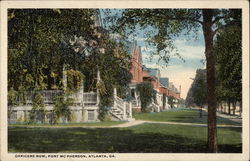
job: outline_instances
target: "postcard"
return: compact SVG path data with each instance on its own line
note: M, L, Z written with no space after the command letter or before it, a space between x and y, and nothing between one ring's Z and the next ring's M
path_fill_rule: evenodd
M1 109L1 161L28 160L146 160L167 160L171 161L184 160L220 160L245 161L249 160L249 28L249 3L245 1L101 1L1 1Z

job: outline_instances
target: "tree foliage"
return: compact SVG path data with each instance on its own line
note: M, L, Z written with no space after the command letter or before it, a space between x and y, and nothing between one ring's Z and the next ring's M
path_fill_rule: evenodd
M38 121L36 120L36 116L39 117L37 116L41 117L37 120L40 120L41 118L41 122L44 122L46 112L45 107L45 105L43 103L43 95L39 92L35 92L34 97L32 101L32 109L30 113L30 122L34 122Z
M100 108L108 108L112 103L112 94L114 86L121 89L126 87L130 80L130 75L129 71L130 63L130 57L126 50L123 43L110 38L108 31L95 23L99 15L97 9L8 9L8 90L12 89L16 91L25 91L37 89L40 90L44 89L48 90L53 89L63 89L63 68L67 65L68 79L68 89L73 90L78 89L82 82L82 78L84 75L84 87L85 92L100 90L101 100ZM102 82L97 82L97 71L100 71Z
M155 95L156 93L154 91L152 84L149 82L142 82L144 83L137 84L136 89L139 93L140 94L141 106L141 110L142 112L146 112L148 107L153 100L155 99Z
M229 103L242 102L242 34L241 27L239 26L235 26L224 30L220 32L215 42L215 59L216 65L217 85L218 87L216 93L217 91L217 95L219 102L223 101Z
M174 97L172 96L168 96L168 103L172 109L173 107L174 109Z
M54 103L54 111L56 118L55 117L54 122L57 122L59 118L67 118L67 120L70 120L71 112L69 107L72 106L74 101L73 98L70 98L68 93L63 94L65 95L58 96L55 98Z
M186 103L188 106L195 105L199 107L204 106L206 104L207 92L206 75L206 70L199 69L196 71L196 75L190 89L189 88L188 94L186 99Z
M94 30L89 30L93 25L93 21L91 17L94 13L93 9L87 9L83 10L77 9L62 9L58 10L52 9L10 9L8 12L8 83L9 90L12 86L16 91L21 86L27 90L36 88L38 87L42 89L51 89L54 84L60 84L63 64L69 61L72 61L71 65L73 69L73 60L77 65L77 62L81 61L85 55L72 52L70 54L65 51L62 52L62 42L71 39L75 36L82 36L89 43L98 37L94 34ZM66 53L69 57L64 57ZM78 57L72 55L76 53ZM53 76L53 73L58 74Z
M71 69L66 71L65 72L66 76L67 74L67 90L71 92L75 92L79 90L83 83L84 79L84 77L82 73L78 71Z

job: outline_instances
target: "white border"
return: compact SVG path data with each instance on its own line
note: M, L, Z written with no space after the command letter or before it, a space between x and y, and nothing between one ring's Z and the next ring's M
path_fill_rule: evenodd
M15 153L8 153L7 150L7 82L7 8L242 8L243 10L243 80L243 131L242 135L243 141L243 154L225 154L221 153L215 154L209 154L171 153L146 153L140 154L130 153L126 154L122 153L115 153L117 157L109 160L135 160L133 161L142 160L146 161L153 160L169 160L173 161L177 160L196 161L204 160L219 161L225 160L230 161L235 161L240 160L245 161L249 160L249 60L249 3L246 1L152 1L146 0L148 1L1 1L1 37L0 74L0 79L1 83L0 90L0 100L1 106L0 110L1 114L1 153L1 160L5 161L10 160L10 161L21 160L59 160L57 159L20 158L16 159L14 156ZM87 158L89 159L81 159L81 160L108 160L104 158L93 159ZM80 160L80 159L68 159L59 159L62 160Z

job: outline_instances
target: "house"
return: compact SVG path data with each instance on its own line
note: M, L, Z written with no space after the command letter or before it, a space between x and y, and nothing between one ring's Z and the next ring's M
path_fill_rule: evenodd
M129 86L131 90L131 95L134 99L134 104L133 109L137 111L140 111L140 100L139 93L136 92L136 85L143 82L143 81L147 81L151 83L153 87L156 92L156 103L159 112L159 109L164 110L169 108L167 95L168 96L172 96L174 98L174 102L178 103L177 102L180 98L180 91L177 90L172 82L169 83L169 79L166 77L161 77L161 74L159 69L155 68L147 68L144 64L143 66L142 58L142 54L140 46L138 46L136 41L134 41L131 46L131 67L130 72L132 76L131 82Z
M69 106L70 114L70 118L62 116L56 119L55 109L55 103L53 99L57 96L59 96L64 93L64 90L47 90L39 91L42 95L43 102L45 113L44 119L40 110L35 110L35 115L34 122L39 123L52 123L57 120L58 123L79 122L95 122L99 121L98 118L99 101L100 99L98 90L95 92L84 92L84 88L83 83L79 90L71 94L69 97L74 99L73 104ZM21 123L30 121L30 115L33 110L33 103L35 92L33 91L28 91L26 95L26 102L13 106L9 106L8 109L9 116L8 119L9 123ZM129 121L134 120L132 117L132 103L125 101L118 97L116 93L116 89L114 89L114 102L112 107L109 112L113 120L118 120ZM67 76L65 76L65 71L63 78L64 86L67 86ZM97 81L100 81L100 74L97 70Z
M67 71L63 69L63 82L64 90L47 90L35 91L25 91L26 93L24 97L26 101L21 101L16 105L8 105L8 119L9 123L30 122L31 118L30 116L34 117L34 122L39 123L54 123L56 119L58 123L77 122L94 122L98 121L99 109L99 101L100 99L98 90L90 92L84 92L84 83L82 83L81 88L68 96L69 97L74 99L73 103L69 106L70 116L68 117L64 116L56 117L55 108L55 104L54 98L58 96L62 96L65 92L67 87ZM117 120L122 120L127 121L132 120L132 106L131 102L125 101L119 98L114 91L114 101L112 106L109 112L112 119ZM91 18L94 20L95 33L100 36L104 33L101 22L99 10L96 10L96 15ZM43 105L42 110L38 109L34 109L34 98L37 93L41 94L42 103ZM99 71L97 71L97 82L101 80ZM81 37L76 37L74 38L80 41L78 42L82 42ZM74 44L76 40L72 41L69 42ZM63 100L67 99L67 97L63 97ZM19 100L19 96L15 99ZM79 43L80 46L83 43Z

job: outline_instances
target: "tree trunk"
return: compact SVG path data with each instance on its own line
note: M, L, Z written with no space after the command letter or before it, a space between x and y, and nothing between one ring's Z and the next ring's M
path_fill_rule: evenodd
M204 9L202 10L203 18L203 26L202 24L205 42L205 52L206 58L207 84L207 93L208 113L208 136L207 140L208 146L208 152L213 153L217 152L217 140L216 119L216 107L215 86L215 69L214 65L213 46L213 34L212 26L213 10L211 9Z
M233 105L233 115L235 115L236 107L236 102L234 100Z
M242 101L240 101L240 116L242 116Z
M229 99L227 103L228 103L228 114L231 115L231 103Z
M202 105L200 108L200 118L202 118Z

